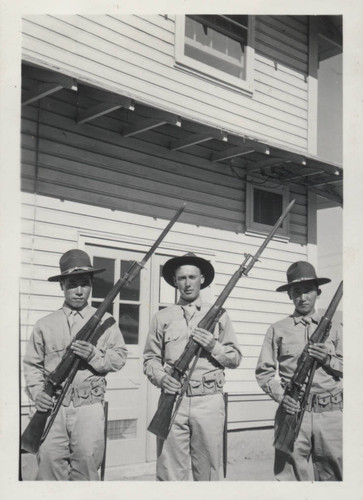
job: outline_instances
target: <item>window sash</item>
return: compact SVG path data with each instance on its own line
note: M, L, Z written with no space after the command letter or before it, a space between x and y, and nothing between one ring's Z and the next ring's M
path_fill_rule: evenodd
M266 224L255 221L254 204L255 189L266 192L281 195L282 199L282 208L281 213L287 206L289 202L289 188L285 186L274 188L263 187L247 181L246 188L246 232L252 234L266 234L270 232L274 224ZM284 239L289 239L289 215L283 222L281 226L276 232L276 236L280 236ZM281 214L279 214L276 221L278 218Z
M225 55L211 47L207 48L201 44L186 37L185 28L186 16L177 14L176 19L175 44L175 63L176 67L186 69L192 73L223 84L229 87L237 88L251 93L253 90L253 70L254 48L254 16L248 16L248 27L246 36L236 34L236 30L228 34L229 38L235 41L244 42L242 54L243 54L243 63L239 68L236 63L237 59ZM201 61L186 54L185 48L186 44L187 39L189 49L209 56L209 58L215 57L225 64L229 63L230 70L235 72L238 67L240 75L238 76L212 66ZM187 16L193 19L204 22L214 29L216 26L211 22L208 23L203 16ZM226 16L210 16L221 20L232 21ZM218 32L225 34L228 32L227 28L219 27ZM246 26L240 29L246 30Z

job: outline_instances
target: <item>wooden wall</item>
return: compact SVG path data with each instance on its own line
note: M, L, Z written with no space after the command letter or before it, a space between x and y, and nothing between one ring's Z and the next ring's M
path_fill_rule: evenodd
M71 16L40 15L23 17L23 60L67 74L87 83L131 97L149 105L174 112L184 117L203 123L224 128L228 131L282 144L303 151L308 149L308 16L256 16L255 58L254 65L254 90L251 96L239 92L179 69L174 66L175 16L158 15L144 16L133 15L116 17L108 15L88 16L81 15Z
M187 202L187 209L182 217L183 222L224 229L240 233L245 231L246 214L246 186L244 181L237 177L227 165L213 163L206 158L210 151L202 146L194 146L191 151L170 151L166 146L172 138L170 128L146 132L138 136L123 138L119 130L130 121L126 110L118 111L89 123L77 124L75 119L80 106L91 106L91 102L84 98L80 104L78 94L71 91L63 90L34 104L22 107L22 190L123 211L170 219L171 211L177 209L183 202ZM290 216L291 241L306 245L307 235L307 201L304 188L297 186L289 193L296 201ZM25 78L22 85L26 89L33 85L35 81Z
M62 253L79 245L79 234L85 233L105 239L110 238L122 241L130 239L150 244L155 240L165 226L164 220L104 208L27 193L23 193L22 216L21 318L21 351L23 355L25 344L37 319L60 307L63 295L57 284L48 282L46 278L57 273L59 259ZM254 371L264 335L270 323L278 320L291 312L291 305L286 295L275 292L276 287L285 282L287 266L294 261L306 259L306 246L272 241L248 277L240 280L225 305L232 319L244 357L240 367L236 370L228 370L226 391L232 392L256 393L260 391L255 380ZM262 242L261 238L177 222L167 239L167 248L173 248L177 254L183 254L189 245L205 249L207 253L214 255L216 275L212 290L213 296L217 297L242 261L244 252L255 253Z
M202 145L193 147L193 153L167 150L171 132L162 128L135 137L123 138L119 129L131 122L127 112L122 110L81 125L76 124L77 111L93 103L71 91L63 90L37 104L24 106L22 110L22 178L23 204L21 296L21 352L36 320L60 306L62 295L56 286L45 280L57 272L59 257L67 249L77 247L80 231L121 240L127 237L154 240L182 202L188 203L186 212L170 235L170 243L175 251L182 254L188 244L201 248L214 255L216 271L213 293L216 298L240 263L244 252L255 253L262 242L261 237L244 235L246 215L245 185L228 167L209 162ZM197 122L307 150L307 17L264 16L256 20L255 90L251 96L220 87L174 68L174 16L126 17L98 16L25 16L23 24L23 60L76 77L81 82L131 97L146 104L173 112ZM226 391L230 392L261 393L255 380L254 371L261 344L268 325L292 311L287 297L274 291L284 280L288 264L307 257L307 200L304 190L297 187L290 195L296 202L290 217L290 242L273 241L247 279L234 289L226 305L233 321L244 356L240 369L228 371ZM31 88L34 82L24 79L23 89Z

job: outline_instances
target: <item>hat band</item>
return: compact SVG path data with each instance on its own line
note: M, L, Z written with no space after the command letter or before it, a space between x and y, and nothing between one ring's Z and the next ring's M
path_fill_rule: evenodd
M306 281L317 280L320 278L314 277L301 277L303 278L299 278L288 282L289 285L297 282Z
M67 270L62 272L61 274L64 275L69 274L75 271L81 270L88 271L93 271L95 270L91 267L75 267L73 268L67 269Z

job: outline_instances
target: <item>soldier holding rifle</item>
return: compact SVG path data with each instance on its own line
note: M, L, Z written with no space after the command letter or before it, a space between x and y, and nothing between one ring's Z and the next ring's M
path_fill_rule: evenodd
M342 374L343 370L342 349L342 333L340 327L333 323L327 339L324 343L317 343L308 347L308 355L318 361L300 428L291 454L275 449L274 473L277 480L293 481L295 480L342 481ZM287 414L299 414L300 403L287 394L285 389L295 372L299 358L321 319L315 309L316 300L321 293L319 286L331 282L329 278L318 278L313 266L307 262L299 261L291 265L287 271L287 283L277 288L277 291L287 291L295 307L293 314L274 324L268 330L261 351L256 370L256 378L262 389L272 398L279 403ZM279 378L274 377L278 372Z
M157 312L151 324L144 352L144 371L150 381L166 393L173 394L180 390L181 384L169 375L170 369L183 352L190 336L204 349L195 365L194 370L168 436L165 441L158 438L157 447L157 479L161 481L176 480L188 480L190 458L193 477L196 481L221 480L223 430L225 415L223 396L224 368L237 368L242 357L231 322L226 312L220 316L213 334L196 326L210 308L210 304L203 303L200 296L200 290L210 285L214 278L214 269L210 262L191 253L171 259L163 266L163 277L170 286L178 289L180 296L179 303Z
M106 313L102 334L95 345L89 342L78 340L72 343L71 349L83 362L74 379L65 397L47 437L41 445L37 457L39 465L36 480L99 480L98 471L101 465L104 451L104 416L103 403L106 384L105 376L108 372L120 370L126 362L127 352L123 338L118 326L110 315ZM87 303L91 291L94 274L104 271L104 269L93 269L88 254L78 249L73 249L65 253L60 260L60 274L49 278L49 281L59 281L65 298L62 308L41 319L36 323L27 347L24 363L24 372L26 383L26 392L34 402L37 412L48 412L55 402L44 390L44 382L47 375L57 367L67 347L77 333L97 311Z

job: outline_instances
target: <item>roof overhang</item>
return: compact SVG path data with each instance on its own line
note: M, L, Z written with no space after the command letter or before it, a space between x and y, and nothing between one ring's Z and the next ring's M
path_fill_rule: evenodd
M160 109L156 109L127 97L92 87L67 76L34 66L24 65L23 71L33 83L32 88L23 88L22 105L28 105L50 95L55 92L70 92L77 91L78 115L75 119L80 126L108 113L118 113L128 124L120 132L123 137L132 137L139 136L152 129L156 129L162 136L161 143L171 151L186 151L190 154L234 171L239 178L262 178L265 182L272 181L274 185L302 186L334 205L342 205L343 195L343 171L341 165L326 161L301 151L290 149L280 144L260 141L256 138L240 135L205 124L196 122Z
M343 17L340 15L325 15L323 16L318 16L318 53L319 61L321 61L342 53L343 47L343 40L342 29Z

